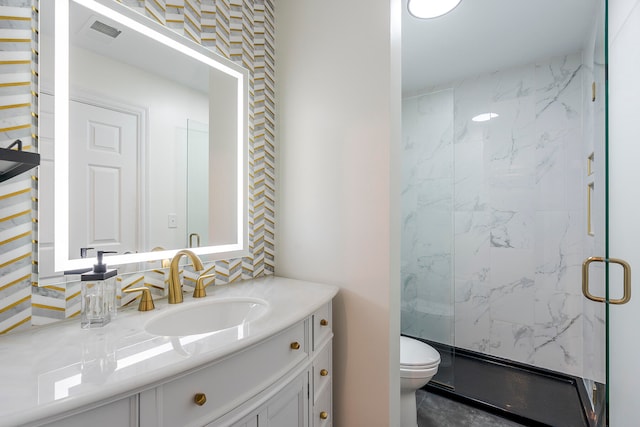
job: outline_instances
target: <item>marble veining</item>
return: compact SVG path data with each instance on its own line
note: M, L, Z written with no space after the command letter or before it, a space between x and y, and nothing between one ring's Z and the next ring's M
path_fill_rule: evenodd
M577 53L465 79L403 101L403 137L405 142L402 205L402 332L409 334L465 348L570 374L582 375L585 319L580 291L580 268L584 253L586 222L584 207L586 191L584 187L585 157L583 111L583 90L587 84L581 54ZM483 123L471 122L475 115L489 111L498 113L499 117ZM443 315L442 305L452 307L450 318ZM598 323L590 317L589 326Z

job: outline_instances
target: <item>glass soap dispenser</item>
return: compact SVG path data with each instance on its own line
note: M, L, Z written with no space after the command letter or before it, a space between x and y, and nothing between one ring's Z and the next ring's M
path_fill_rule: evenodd
M115 316L116 310L116 281L117 269L107 270L107 265L103 263L103 254L108 253L116 253L111 251L97 251L97 264L94 264L93 270L85 273L81 275L81 328L89 328L102 327L110 322L111 318Z

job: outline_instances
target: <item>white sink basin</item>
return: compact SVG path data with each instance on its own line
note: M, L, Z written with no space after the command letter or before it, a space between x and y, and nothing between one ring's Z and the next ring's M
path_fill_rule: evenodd
M264 300L249 298L233 298L231 299L219 299L203 304L190 304L179 307L171 308L165 313L159 314L150 320L144 327L147 332L155 335L180 336L202 334L225 330L245 325L262 317L268 310L268 303Z

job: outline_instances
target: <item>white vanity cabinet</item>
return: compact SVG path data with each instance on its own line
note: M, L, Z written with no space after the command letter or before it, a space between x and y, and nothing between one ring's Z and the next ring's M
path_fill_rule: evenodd
M0 375L14 392L4 394L0 400L0 426L101 427L332 427L332 323L331 300L337 293L337 287L274 277L216 289L216 300L186 301L182 307L173 307L162 301L157 304L157 314L130 310L119 313L117 321L97 330L84 330L71 321L46 329L8 336L6 348L16 348L15 356L8 357L0 368ZM203 305L216 309L221 301L235 301L239 298L262 300L270 308L257 320L211 333L172 337L150 333L146 328L153 316L165 316L172 313L191 313ZM95 370L95 360L108 360L104 370Z
M304 367L309 359L308 330L309 320L307 319L260 343L241 351L213 364L186 374L173 380L141 393L140 414L140 427L202 426L207 425L224 425L214 421L237 408L243 406L257 394L278 384L278 380L299 367Z
M241 420L232 424L231 427L307 427L309 424L309 404L308 391L309 389L308 372L305 371L288 384L279 392L259 408ZM217 426L226 426L230 425L222 421L211 424L210 427Z
M111 427L115 426L122 427L134 427L138 426L138 395L128 397L90 409L84 409L75 414L66 416L62 415L57 421L38 423L32 425L51 427L84 427L88 426L95 427Z
M312 345L314 349L314 355L311 372L312 374L312 396L309 398L312 403L312 427L327 427L332 426L332 377L333 373L332 366L332 339L333 335L331 321L332 321L331 304L328 303L315 312L312 316L313 333Z
M140 427L206 426L213 427L231 426L236 427L286 427L331 426L331 341L333 336L330 323L331 315L331 303L327 303L311 316L262 342L232 355L223 360L188 373L140 394Z

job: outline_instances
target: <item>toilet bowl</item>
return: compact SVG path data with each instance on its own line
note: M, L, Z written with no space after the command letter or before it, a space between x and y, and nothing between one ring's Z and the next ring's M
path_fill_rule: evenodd
M427 344L412 338L400 336L400 365L401 405L400 409L401 413L401 427L417 427L416 390L427 384L436 373L441 359L439 353L433 348Z

